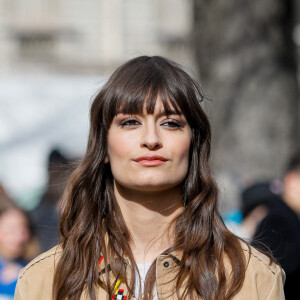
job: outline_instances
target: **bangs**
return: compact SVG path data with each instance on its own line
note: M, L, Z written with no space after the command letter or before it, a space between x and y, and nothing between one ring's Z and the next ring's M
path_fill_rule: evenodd
M116 70L104 87L102 96L105 100L103 110L103 120L108 129L112 121L115 116L120 113L127 114L142 114L146 111L149 114L153 114L157 101L161 101L166 115L177 114L183 114L191 125L194 121L194 113L197 108L193 107L197 101L197 88L191 78L175 64L157 57L150 58L146 57L142 57L137 60L130 61Z
M114 113L115 116L120 113L127 114L142 114L145 112L148 114L153 114L155 109L156 103L161 101L164 109L164 114L169 115L176 113L180 115L182 112L175 99L170 98L166 91L159 91L148 90L148 92L142 94L137 97L132 97L132 95L128 95L128 97L124 97L119 103L119 105Z

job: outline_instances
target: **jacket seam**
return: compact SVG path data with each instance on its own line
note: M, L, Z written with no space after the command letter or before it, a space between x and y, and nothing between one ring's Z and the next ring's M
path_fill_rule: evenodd
M54 252L47 254L49 255L44 256L39 259L35 261L34 261L26 267L21 272L19 276L19 279L21 279L28 270L33 266L43 260L51 256L56 256L54 255L62 253L62 251L54 251Z
M267 298L267 300L271 299L270 296L272 296L272 293L275 288L278 275L279 275L280 270L278 270L275 274L275 279L269 294Z
M271 265L258 255L253 253L251 250L250 255L254 257L258 260L262 262L273 274L275 274L279 271L278 270L276 271L273 267L272 269ZM243 248L244 251L249 253L248 249L245 249Z

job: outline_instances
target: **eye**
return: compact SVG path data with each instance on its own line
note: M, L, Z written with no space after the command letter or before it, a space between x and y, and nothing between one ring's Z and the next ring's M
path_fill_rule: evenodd
M122 120L120 123L120 125L122 128L126 126L127 127L135 127L141 124L139 121L133 118L129 118Z
M181 129L183 128L183 124L180 122L176 120L172 119L171 120L167 120L162 123L161 126L167 127L171 129Z

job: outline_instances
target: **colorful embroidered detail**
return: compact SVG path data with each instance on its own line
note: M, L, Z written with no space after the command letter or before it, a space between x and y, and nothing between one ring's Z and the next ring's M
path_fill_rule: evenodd
M117 294L119 290L118 289L119 286L123 280L122 276L116 283L114 288L115 290L115 294Z
M102 261L104 257L102 256L101 256L98 262L99 265Z
M127 300L127 296L123 295L124 291L123 289L118 289L118 288L123 280L123 277L120 277L120 278L116 283L114 287L115 291L115 293L112 297L112 299L119 300ZM99 266L104 258L104 256L101 256L98 262Z
M123 295L124 291L123 289L119 289L112 297L112 299L119 300L127 300L127 296L125 296Z

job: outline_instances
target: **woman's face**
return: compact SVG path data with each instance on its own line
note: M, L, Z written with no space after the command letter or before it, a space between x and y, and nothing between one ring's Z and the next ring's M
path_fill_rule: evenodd
M1 215L0 222L0 250L1 254L8 258L17 258L23 254L24 248L30 237L29 229L27 220L23 213L14 209L12 209L5 212Z
M188 171L189 151L192 136L190 127L184 116L176 114L165 115L162 102L158 99L153 114L147 114L144 108L144 115L139 115L119 114L114 117L108 133L108 155L106 159L110 163L112 173L116 182L122 186L131 189L143 191L154 191L165 190L176 186L182 183Z

